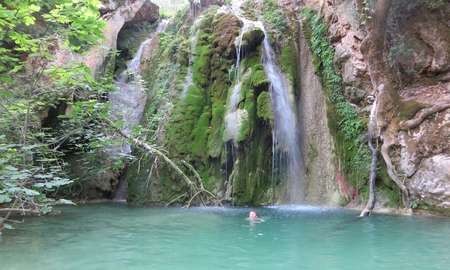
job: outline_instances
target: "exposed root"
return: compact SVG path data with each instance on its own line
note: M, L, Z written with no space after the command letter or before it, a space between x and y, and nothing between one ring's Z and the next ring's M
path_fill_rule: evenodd
M409 192L405 185L404 184L397 176L397 174L393 165L390 157L388 153L389 149L392 145L393 144L387 143L385 142L382 146L380 151L386 164L387 172L389 176L400 189L402 191L402 195L403 203L405 207L409 208L410 204L409 197Z
M427 108L420 111L416 117L410 120L404 121L400 124L400 129L404 130L413 129L417 127L429 116L433 114L447 109L450 108L450 103L440 103L442 104L437 104L433 106Z
M187 193L184 193L176 197L166 204L165 206L168 207L170 206L178 200L182 198L187 196Z

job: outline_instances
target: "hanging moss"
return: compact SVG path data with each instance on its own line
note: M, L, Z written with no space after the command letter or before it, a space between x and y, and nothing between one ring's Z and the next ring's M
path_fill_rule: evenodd
M205 147L208 143L209 129L209 125L211 117L211 114L208 107L204 107L203 112L199 118L195 127L192 133L193 140L192 145L192 153L197 156L203 159L207 159L207 147Z
M211 69L210 68L210 62L209 64L211 53L211 49L209 45L203 44L198 46L197 45L196 54L196 58L193 67L193 82L202 87L207 87L209 82L208 78ZM202 42L208 42L208 39L207 39Z
M283 39L283 35L289 32L288 22L285 15L283 13L276 0L263 0L263 18L264 22L268 25L268 29L270 34L269 37L272 41L279 41Z
M191 153L195 137L195 134L200 141L201 137L198 134L199 130L204 130L204 127L198 124L198 119L202 116L204 107L205 107L206 103L204 96L203 90L193 85L189 89L185 99L177 103L172 114L169 122L166 128L167 130L166 143L171 153L179 155ZM197 134L193 132L197 127Z
M257 116L261 119L267 121L273 121L274 117L272 107L271 98L269 92L263 92L258 96L257 101Z
M288 79L292 82L295 83L295 79L297 75L297 55L295 46L292 41L288 41L288 45L281 47L280 64L281 68L284 74L286 74Z
M215 158L219 157L221 152L223 148L223 142L222 140L224 128L223 125L223 121L226 109L225 108L225 100L218 100L212 104L212 115L210 127L210 131L208 141L208 156Z
M273 187L271 170L272 166L271 162L272 148L271 149L272 141L270 129L271 128L258 121L255 128L259 131L254 133L252 138L246 144L242 144L238 154L238 159L239 161L234 169L235 175L233 181L233 193L234 203L238 205L264 205L273 203Z

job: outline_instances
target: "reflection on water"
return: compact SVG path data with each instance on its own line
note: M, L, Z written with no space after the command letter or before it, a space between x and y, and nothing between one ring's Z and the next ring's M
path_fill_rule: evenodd
M250 209L236 208L151 209L145 208L130 208L125 205L103 204L78 207L66 207L61 216L28 219L25 224L19 224L16 230L6 232L0 239L0 269L85 269L153 269L310 269L447 269L450 264L450 220L437 218L384 216L378 215L364 219L357 218L357 213L352 211L300 206L269 207L257 209L258 215L266 221L252 224L246 219Z

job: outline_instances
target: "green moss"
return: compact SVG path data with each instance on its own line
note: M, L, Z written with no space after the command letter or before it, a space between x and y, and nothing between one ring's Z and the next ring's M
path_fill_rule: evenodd
M366 180L369 174L370 158L370 153L368 148L362 140L363 136L366 131L366 120L360 117L357 112L346 99L343 93L342 79L335 69L333 62L334 56L334 50L327 37L327 26L316 12L308 9L303 9L302 14L305 36L313 53L313 62L317 73L320 77L324 88L328 103L328 113L330 129L334 135L336 143L335 147L339 158L342 164L344 173L351 184L360 190L366 185Z
M420 0L420 2L428 8L432 10L437 10L435 9L444 8L447 4L448 6L448 1L444 0Z
M213 103L212 108L212 115L210 133L208 141L208 156L215 158L219 157L222 151L223 147L223 132L224 130L223 121L226 109L225 108L225 101L220 99Z
M275 188L272 182L271 173L271 154L272 154L270 129L263 125L259 122L256 128L259 132L254 132L252 139L245 144L242 144L238 156L238 161L234 169L233 192L234 203L238 205L263 205L273 203L273 188Z
M196 56L195 61L193 65L193 81L198 85L202 87L204 87L208 86L209 81L208 79L210 71L210 63L211 49L209 45L201 45L196 47Z
M271 98L269 92L263 92L258 96L257 101L257 116L261 119L267 121L272 121L274 120L274 116L273 114Z
M198 120L203 114L203 110L206 104L204 96L203 90L193 85L189 89L186 98L176 104L167 127L166 144L173 154L185 154L192 153L192 147L193 143L196 138L200 140L200 136L198 136L199 129L202 129L202 125L198 125ZM197 133L192 132L197 128ZM193 135L198 135L195 139Z
M268 29L270 34L269 37L273 40L278 41L282 39L285 34L289 32L289 28L288 23L284 14L278 4L276 0L263 0L263 18L264 22L268 24Z
M297 74L297 55L295 45L290 42L289 43L289 44L281 49L280 61L280 65L282 70L288 77L290 81L295 83L295 79Z
M259 64L252 67L252 73L250 78L251 82L250 82L252 87L253 87L256 89L267 89L269 84L269 82L266 76L266 74L262 65L260 64Z
M209 126L211 115L210 110L209 112L209 107L205 107L201 115L198 120L195 128L192 133L193 140L192 145L192 153L201 158L206 159L207 157L207 148L209 132Z

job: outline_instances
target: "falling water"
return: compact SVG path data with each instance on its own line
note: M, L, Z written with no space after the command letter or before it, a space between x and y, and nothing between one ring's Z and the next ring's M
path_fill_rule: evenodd
M238 105L241 100L241 90L242 86L241 77L241 59L244 54L243 49L243 39L245 34L251 30L257 28L262 28L262 23L257 21L247 20L241 13L241 9L242 1L233 1L231 7L231 12L237 16L242 21L243 25L238 36L235 41L236 53L236 59L235 72L236 84L233 86L231 94L229 98L228 109L225 119L225 140L233 140L233 147L237 147L239 132L243 122L248 119L248 112L244 109L240 109ZM223 11L223 12L227 12L226 7Z
M265 38L263 42L263 63L266 74L271 84L270 90L272 101L272 106L274 113L274 130L273 134L274 146L274 160L280 164L277 164L278 169L282 169L286 168L286 175L287 183L285 197L286 202L293 203L303 202L304 196L304 188L303 184L304 168L302 157L300 150L300 142L298 130L298 122L296 114L295 104L289 90L289 84L276 62L275 55L266 33L263 28L265 34Z
M162 32L166 29L168 24L168 20L161 20L161 21L158 25L154 33L151 34L149 38L142 42L138 49L138 50L133 58L127 65L127 69L128 73L139 74L143 54L145 49L150 45L157 34L161 33Z
M183 89L181 95L182 98L186 97L188 91L190 87L193 83L193 72L192 68L195 60L195 52L197 44L198 39L198 35L199 23L202 19L201 17L196 20L191 28L190 32L191 36L190 41L190 49L189 62L187 74L184 82Z
M241 9L242 1L236 0L232 1L231 10L243 23L240 35L237 39L237 67L239 67L241 53L242 38L244 33L253 27L260 28L264 33L265 37L263 43L263 61L264 69L271 85L270 90L274 115L273 146L273 174L277 170L277 177L286 178L286 191L282 202L295 203L302 202L304 198L304 188L303 184L304 168L302 157L300 150L300 142L298 130L298 123L294 99L290 92L289 83L283 74L280 68L277 64L276 57L262 22L249 20L242 15ZM229 121L226 120L227 129L234 130L229 127L236 124L236 117L230 109L227 116ZM233 90L230 100L230 104L234 105L233 100L235 100L235 91L239 84L237 84Z
M111 93L109 97L111 104L111 111L113 119L123 122L122 131L126 134L131 134L133 128L137 126L140 122L144 112L147 96L144 90L141 82L140 71L141 64L144 53L151 44L154 38L166 28L168 21L163 19L159 24L155 32L151 34L149 38L142 42L133 58L127 65L127 69L120 74L117 81L115 82L117 90ZM117 201L122 201L126 200L127 188L127 182L122 178L119 184L113 199ZM131 145L124 141L120 147L111 149L110 152L113 156L118 156L123 155L127 156L131 154Z

